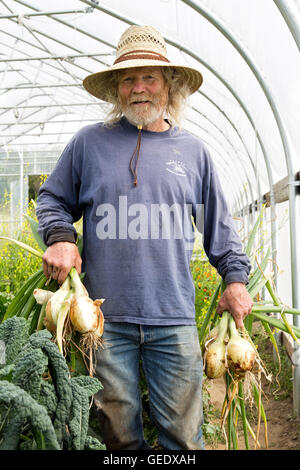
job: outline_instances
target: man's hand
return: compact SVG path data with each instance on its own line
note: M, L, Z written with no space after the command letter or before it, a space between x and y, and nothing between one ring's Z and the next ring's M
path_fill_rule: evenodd
M243 327L243 320L251 311L253 306L253 302L244 284L242 283L231 283L227 285L220 299L216 310L217 314L222 314L222 312L226 310L230 312L234 319L236 324L237 328Z
M59 284L62 284L67 277L72 267L76 267L75 268L79 274L81 271L81 267L82 261L76 244L68 242L56 242L47 248L43 256L43 270L46 277L49 278L51 274L53 279L56 279Z

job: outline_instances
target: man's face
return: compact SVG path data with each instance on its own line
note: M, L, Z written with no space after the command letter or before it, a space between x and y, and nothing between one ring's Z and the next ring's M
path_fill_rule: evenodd
M118 92L121 108L124 114L131 123L135 125L139 124L146 126L160 123L163 119L163 115L166 108L168 97L168 87L161 71L159 67L144 67L140 68L125 69L119 79Z

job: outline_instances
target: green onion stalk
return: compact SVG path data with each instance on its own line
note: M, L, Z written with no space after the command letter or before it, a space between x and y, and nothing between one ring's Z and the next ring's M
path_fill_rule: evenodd
M263 420L265 431L265 445L268 449L267 428L267 418L261 398L261 375L263 372L268 381L271 377L266 371L257 351L251 340L253 321L259 321L270 339L279 358L279 352L273 331L282 331L288 334L300 345L300 328L289 323L286 314L300 315L300 310L283 304L279 300L271 283L273 273L265 274L269 262L270 250L263 256L260 265L257 261L254 246L256 235L262 220L264 208L262 208L248 239L245 251L252 261L256 259L256 267L249 277L249 282L246 288L254 303L251 313L244 320L245 327L240 331L236 328L234 320L228 312L223 312L221 319L216 313L217 295L224 290L224 281L221 281L213 295L205 318L199 333L199 339L202 347L206 376L210 378L219 377L219 372L224 369L226 391L222 415L222 430L226 430L226 441L228 449L238 449L236 426L238 417L242 420L245 448L250 449L248 434L252 436L255 448L261 447L258 438L261 418ZM251 390L258 410L258 425L256 435L248 422L244 396L249 396ZM225 368L218 365L216 373L207 367L207 351L216 349L218 353L215 360L221 350ZM258 301L262 288L267 288L271 300L266 301ZM220 326L225 324L226 319L228 326L226 335ZM241 365L245 362L246 353L246 366L241 369ZM245 352L240 346L243 342L245 346ZM244 385L247 389L247 393L244 393Z

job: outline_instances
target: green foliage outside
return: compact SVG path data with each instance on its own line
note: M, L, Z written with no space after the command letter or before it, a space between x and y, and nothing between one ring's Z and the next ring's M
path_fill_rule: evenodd
M0 240L0 257L1 261L0 266L0 293L9 293L13 295L18 291L24 282L29 276L37 271L41 266L41 260L32 254L23 250L21 247L7 241ZM38 245L33 236L29 223L26 218L24 218L22 227L13 235L15 239L26 243L36 249L39 249ZM6 236L10 237L10 229L9 224L4 222L5 223L1 223L1 230L0 235ZM30 201L26 214L35 219L36 219L34 201ZM4 298L6 296L2 294Z
M27 279L41 267L41 260L32 254L24 250L20 247L8 241L0 240L0 323L9 304L26 279ZM11 196L6 190L2 197L0 208L0 235L8 237L12 236L16 239L25 243L38 250L38 245L34 237L27 218L23 218L23 225L12 234L11 231L11 222L9 222L9 217L11 200ZM30 200L27 210L27 214L36 220L35 211L35 202ZM45 176L40 176L40 185L44 181Z

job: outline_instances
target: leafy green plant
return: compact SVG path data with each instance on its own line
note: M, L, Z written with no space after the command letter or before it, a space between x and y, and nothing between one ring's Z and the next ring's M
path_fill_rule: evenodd
M87 376L71 376L67 363L55 344L51 340L51 335L46 329L29 335L30 323L26 319L14 316L3 322L0 326L0 340L5 347L5 359L0 366L0 449L5 450L22 449L63 450L105 449L103 445L93 437L88 435L90 397L99 391L103 387L98 379Z

